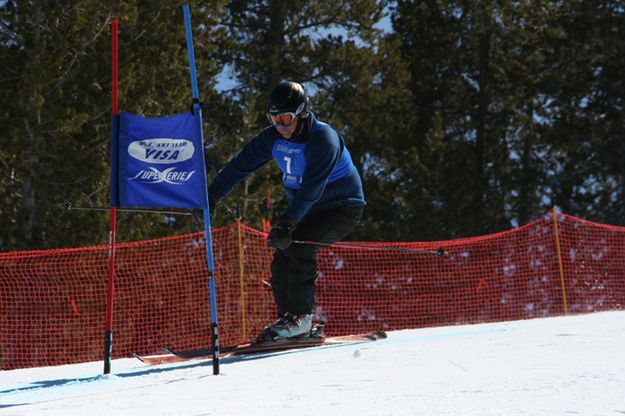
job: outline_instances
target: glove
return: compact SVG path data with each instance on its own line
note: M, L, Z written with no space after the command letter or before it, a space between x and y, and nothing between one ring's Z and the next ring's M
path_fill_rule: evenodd
M291 245L292 241L292 233L296 226L293 222L283 217L277 222L277 223L271 230L268 237L267 242L268 246L274 248L283 250L287 248Z

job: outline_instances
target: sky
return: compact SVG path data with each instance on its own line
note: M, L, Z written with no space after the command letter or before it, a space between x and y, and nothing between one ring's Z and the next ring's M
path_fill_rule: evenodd
M389 332L387 339L371 343L324 347L269 355L264 357L225 358L221 365L221 375L213 376L210 359L149 367L134 358L113 360L111 375L102 376L102 362L53 367L0 371L0 415L133 415L191 415L352 416L375 415L480 415L564 415L625 415L625 312L618 311L510 322L431 328Z

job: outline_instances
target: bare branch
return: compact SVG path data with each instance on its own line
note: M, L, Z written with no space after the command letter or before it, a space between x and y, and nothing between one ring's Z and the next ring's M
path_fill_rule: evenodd
M63 72L56 84L55 84L50 88L54 89L60 89L69 79L68 75L78 60L80 56L82 56L87 48L97 40L108 26L111 16L110 13L93 37L85 41L81 47L73 56L71 60Z

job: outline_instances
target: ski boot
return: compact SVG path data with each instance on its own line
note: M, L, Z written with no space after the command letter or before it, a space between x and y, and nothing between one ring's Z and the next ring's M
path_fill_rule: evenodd
M303 314L296 316L287 312L281 316L278 320L271 325L265 327L256 342L278 342L281 340L305 339L311 337L312 321L312 314Z

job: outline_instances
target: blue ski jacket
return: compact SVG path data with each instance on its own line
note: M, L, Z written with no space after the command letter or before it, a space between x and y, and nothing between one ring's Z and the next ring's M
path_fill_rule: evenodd
M363 191L361 179L341 135L328 124L317 120L313 113L309 113L306 122L308 123L301 136L290 140L282 137L273 126L266 127L240 150L217 175L210 185L211 191L222 197L227 195L237 183L272 159L275 160L283 174L283 182L288 204L283 216L295 223L299 223L305 215L340 206L362 206L366 204Z

